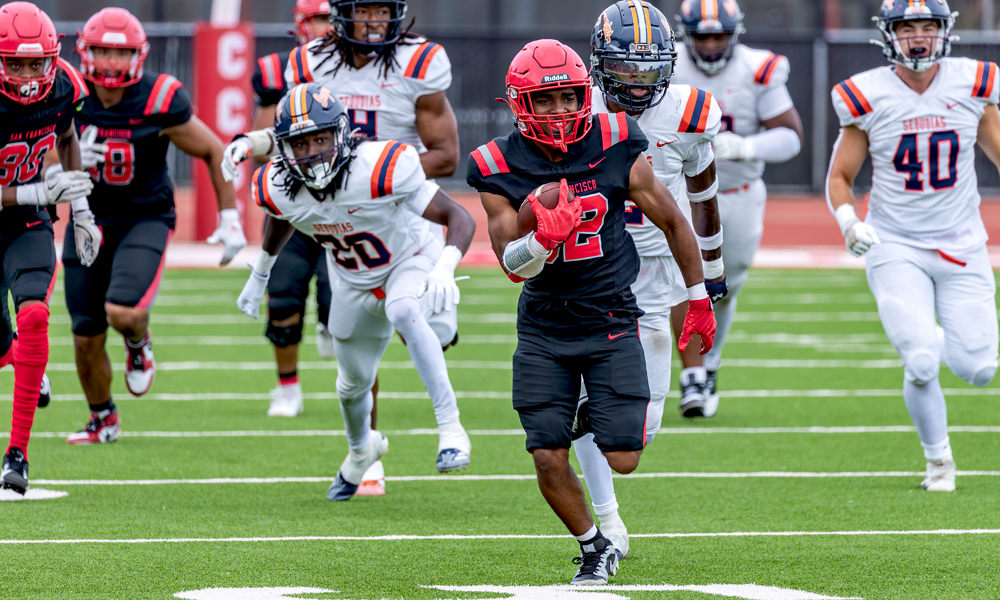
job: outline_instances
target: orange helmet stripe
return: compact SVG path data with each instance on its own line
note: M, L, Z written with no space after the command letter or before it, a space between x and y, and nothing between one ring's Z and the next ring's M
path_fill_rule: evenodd
M648 5L644 2L642 2L645 24L646 40L647 44L652 42L652 37L650 15L649 9Z
M640 41L640 36L638 22L638 16L635 4L633 0L627 0L631 11L633 27L634 37L634 41L639 44Z

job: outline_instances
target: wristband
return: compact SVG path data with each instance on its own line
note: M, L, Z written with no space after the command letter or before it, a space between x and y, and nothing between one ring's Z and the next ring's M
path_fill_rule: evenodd
M723 231L720 225L720 232L708 237L701 237L696 233L695 235L698 242L699 249L708 251L717 249L721 247L723 243Z
M537 259L546 258L551 254L535 238L535 232L531 232L521 238L508 243L504 251L503 258L504 267L511 273L515 273Z
M843 204L834 211L834 215L840 227L842 234L846 235L846 231L850 226L859 221L854 208L851 204Z
M252 267L253 271L258 275L262 277L269 277L271 269L272 269L278 257L277 255L272 255L263 250L259 254L256 262Z
M16 200L18 205L32 205L37 206L45 204L44 197L44 192L40 190L42 183L36 183L16 187Z
M73 215L82 211L88 211L90 210L88 197L81 197L71 201L71 208Z
M711 261L702 261L703 271L703 275L706 280L715 279L724 275L724 267L723 260L721 257Z
M433 270L445 270L453 274L463 256L461 251L455 245L447 245L443 250Z
M710 186L705 190L693 192L691 191L687 191L687 197L690 202L695 202L695 203L707 201L715 197L717 194L719 186L717 177Z
M230 208L228 209L222 209L219 211L220 223L233 222L239 222L239 213L238 209L234 208Z
M246 138L252 145L252 156L257 157L266 157L271 155L274 149L274 142L270 130L264 129L265 130L251 131L245 134L241 134L236 136L233 141L242 138Z
M704 281L693 286L687 288L689 301L694 301L708 299L708 293Z

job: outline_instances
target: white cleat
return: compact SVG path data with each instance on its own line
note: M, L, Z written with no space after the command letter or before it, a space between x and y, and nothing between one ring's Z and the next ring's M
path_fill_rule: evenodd
M362 496L369 496L376 497L386 495L385 482L385 473L383 463L379 460L372 464L363 475L361 483L355 495Z
M928 461L926 467L926 476L921 485L924 490L938 492L953 492L956 488L956 463L952 460L946 460L944 461Z
M151 346L151 334L148 332L141 348L132 348L126 342L126 363L125 376L127 388L131 394L137 397L146 394L151 387L155 376L155 361Z
M317 323L316 330L316 347L318 355L324 359L332 359L335 357L334 346L334 339L332 334L328 328L322 323Z
M436 470L442 473L465 469L471 464L471 442L459 419L450 422L439 425L439 448L436 463Z
M389 445L387 438L377 430L371 430L365 447L360 451L350 450L328 491L327 499L333 501L345 501L350 499L357 493L364 473L388 451Z
M267 415L271 417L293 417L297 416L303 412L303 398L300 384L296 384L284 386L279 386L271 391L272 399L268 410Z

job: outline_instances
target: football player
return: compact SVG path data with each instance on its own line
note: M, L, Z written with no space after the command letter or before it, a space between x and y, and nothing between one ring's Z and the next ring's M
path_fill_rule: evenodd
M123 336L125 348L125 382L130 393L140 397L150 389L156 372L148 321L161 279L166 249L175 225L173 187L167 173L166 154L171 142L187 154L207 162L220 207L220 225L209 240L225 245L221 264L225 266L246 243L239 221L233 186L223 180L220 165L224 148L218 137L192 113L190 98L183 86L174 76L143 70L149 44L140 21L123 8L107 8L93 15L78 34L76 50L89 94L75 120L81 136L81 155L95 185L89 207L104 236L100 252L94 261L80 255L73 243L64 245L65 289L67 306L71 317L77 370L91 413L88 426L66 438L70 445L115 442L120 432L120 417L111 396L112 365L105 350L108 325ZM73 223L81 216L74 210Z
M340 101L347 108L354 131L368 139L393 139L413 146L418 151L426 177L446 177L453 174L459 162L459 144L456 119L445 93L452 81L450 61L444 48L403 28L408 4L405 0L334 0L330 5L334 33L292 51L285 69L287 87L314 81L337 93ZM273 140L262 132L252 132L228 146L224 168L233 175L239 162L250 155L267 157L276 147ZM430 322L445 349L457 343L457 311L446 311L431 315ZM359 495L381 495L385 493L383 466L378 461L367 474ZM416 218L417 226L428 227L444 246L443 231L438 225ZM454 411L451 406L436 407L438 425ZM451 442L442 439L441 449ZM293 315L286 323L295 323Z
M688 197L693 214L692 224L702 255L702 264L710 297L714 300L726 294L720 246L723 238L715 196L718 187L711 144L720 127L720 110L711 94L685 85L670 85L676 56L673 34L665 17L657 8L641 0L621 0L601 13L593 32L591 63L596 86L593 91L593 112L630 115L651 143L644 155L655 175L670 191L674 198ZM659 429L669 388L672 355L671 308L688 301L685 283L664 234L631 202L626 202L625 223L636 245L640 259L639 273L632 289L640 308L646 313L637 321L645 357L650 396L646 422L646 443L651 442ZM594 434L588 434L573 442L602 530L624 559L629 550L627 530L620 517L609 463L594 442Z
M720 188L718 202L725 238L722 253L725 262L729 294L716 305L719 330L713 348L704 358L690 352L682 355L684 368L681 373L681 413L688 417L713 416L718 408L717 374L724 345L735 314L737 299L761 239L767 191L761 177L766 163L781 163L794 158L800 151L803 134L801 122L786 87L789 71L788 59L765 50L756 50L739 43L739 37L744 31L742 14L736 0L684 0L680 8L680 32L685 43L679 45L674 81L710 92L722 111L722 130L713 141ZM681 305L674 313L675 328L684 314Z
M904 364L903 397L919 436L927 463L923 490L954 491L956 468L949 440L945 399L938 378L941 361L969 384L981 387L990 384L998 367L998 327L995 300L995 281L986 246L987 234L979 212L980 198L974 161L976 142L994 164L1000 166L1000 84L995 63L949 57L954 15L945 1L886 0L877 18L883 52L891 65L860 73L835 86L831 97L842 128L833 150L827 186L828 201L851 253L865 258L866 275L885 331ZM873 173L867 214L864 223L855 215L853 185L866 157L871 155Z
M506 76L506 97L517 123L516 131L478 147L468 159L467 181L478 190L487 213L493 249L508 275L515 281L525 281L518 305L518 344L513 357L513 405L527 434L526 447L532 454L542 495L582 546L573 585L606 584L618 567L616 546L597 529L586 506L583 490L568 461L572 436L589 433L613 470L628 474L636 468L647 439L646 422L650 393L637 321L643 314L631 289L641 266L633 239L626 231L627 199L664 233L685 283L691 308L679 344L685 349L693 334L701 335L703 352L710 349L715 328L714 314L703 279L701 258L693 231L667 188L658 180L645 156L647 138L626 112L592 115L590 74L575 51L554 39L529 42L514 58ZM558 205L547 209L536 196L540 185L559 180ZM519 232L519 208L527 200L537 220L537 231ZM578 405L582 381L588 392L588 401ZM570 189L576 197L568 203Z
M388 450L386 437L371 428L372 388L379 362L395 329L406 339L411 359L436 407L451 405L452 413L439 416L442 442L451 443L439 452L438 471L454 470L468 464L471 445L460 421L439 338L428 322L427 314L453 311L460 298L453 271L471 242L476 224L472 216L425 176L415 147L396 141L365 142L351 135L350 118L345 108L327 88L311 83L294 86L278 106L274 133L280 148L278 157L256 171L252 179L254 199L269 215L262 251L237 302L241 310L255 319L277 254L294 229L307 233L326 249L329 268L337 275L331 279L333 297L338 299L335 317L330 321L338 363L337 390L351 448L326 496L331 500L348 500L356 493L364 472ZM448 227L447 244L442 250L434 234L411 219L413 215Z
M0 6L0 126L0 155L5 156L0 174L1 209L0 214L0 255L3 261L2 318L0 322L0 367L14 365L14 386L10 440L3 458L0 487L24 494L28 488L28 444L49 355L49 301L55 282L56 257L49 207L61 202L78 201L79 210L87 210L86 197L94 185L82 170L78 140L72 122L88 91L79 72L58 56L61 48L55 26L46 14L30 2L14 2ZM80 239L89 238L85 251L95 254L100 239L92 220ZM43 171L44 155L54 148L60 162ZM8 310L7 291L12 295L17 331L16 339Z
M264 334L274 347L279 385L272 391L272 399L267 416L293 417L302 413L303 398L297 370L300 343L304 324L303 320L311 279L316 276L316 297L318 308L318 322L316 328L316 349L321 358L333 358L333 341L327 325L330 308L330 289L324 249L309 236L296 232L280 253L268 286L268 324ZM260 57L252 82L259 104L253 123L254 132L273 126L276 106L287 90L284 74L284 69L291 51ZM330 6L328 0L298 0L293 10L296 40L300 46L326 36L334 28L329 20Z

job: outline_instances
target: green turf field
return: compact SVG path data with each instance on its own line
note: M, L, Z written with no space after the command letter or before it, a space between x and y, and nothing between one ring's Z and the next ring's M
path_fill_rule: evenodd
M151 394L133 400L124 389L122 342L116 336L108 345L115 372L114 391L125 432L116 444L70 448L63 436L85 425L88 415L73 365L72 341L61 286L53 298L51 365L54 403L37 414L30 458L33 487L69 492L65 498L0 503L0 599L181 598L220 600L280 598L280 591L201 590L208 588L288 588L289 597L338 600L419 599L622 600L737 598L795 600L826 598L969 599L1000 598L1000 382L978 391L943 369L960 487L953 494L931 494L918 489L925 460L901 397L902 369L880 326L862 271L754 271L744 291L719 380L724 396L716 418L687 423L676 413L676 394L669 399L661 433L645 453L636 476L617 481L621 514L633 536L630 555L608 589L575 591L540 587L568 584L579 549L539 494L510 397L516 287L496 270L475 270L462 286L461 344L447 353L464 423L473 438L473 467L457 476L438 476L434 469L437 439L431 406L400 342L392 342L382 367L379 428L389 436L387 496L330 504L324 496L347 450L335 389L335 364L319 360L309 334L300 373L306 397L305 414L293 420L265 417L275 373L261 323L245 318L234 306L247 271L174 271L166 273L151 323L159 369ZM12 369L0 373L0 423L9 424Z

